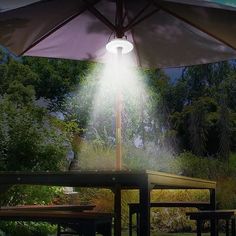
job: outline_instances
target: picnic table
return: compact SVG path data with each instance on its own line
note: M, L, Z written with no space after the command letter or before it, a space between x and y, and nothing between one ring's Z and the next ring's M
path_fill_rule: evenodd
M121 189L139 189L140 213L140 235L145 236L150 236L150 192L154 189L202 189L209 190L209 202L208 209L214 210L216 207L216 182L202 179L192 178L181 176L160 172L143 170L145 171L78 171L56 172L29 172L25 173L19 172L4 172L0 173L0 185L14 185L19 184L42 185L64 186L79 187L85 187L106 188L111 189L114 193L114 206L115 228L114 230L115 236L121 236ZM212 235L215 235L214 230L215 226L212 223Z

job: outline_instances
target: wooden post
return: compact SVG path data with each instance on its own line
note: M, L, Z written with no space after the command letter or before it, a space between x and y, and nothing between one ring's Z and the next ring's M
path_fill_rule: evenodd
M116 95L116 170L118 171L122 169L122 95L121 88L117 88ZM119 76L119 67L120 61L122 54L122 48L117 48L117 75L115 76Z

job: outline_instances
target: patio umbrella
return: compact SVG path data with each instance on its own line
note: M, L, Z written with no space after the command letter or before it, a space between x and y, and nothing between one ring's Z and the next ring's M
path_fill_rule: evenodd
M236 54L236 36L235 32L236 26L236 12L235 8L230 7L205 1L188 0L128 0L62 0L0 0L0 43L17 55L37 56L83 60L92 60L103 61L105 53L105 45L113 35L119 38L127 37L135 45L136 64L146 67L171 67L205 63L234 58ZM119 118L116 123L121 123Z
M214 62L236 58L236 8L203 0L20 0L0 0L0 43L17 55L21 55L84 60L103 61L106 53L105 45L114 37L121 38L126 38L134 44L134 63L142 67L173 67ZM120 99L118 99L116 116L117 152L117 167L121 169L121 106Z
M88 60L103 61L105 53L105 45L113 36L120 37L126 37L134 44L136 59L135 63L143 67L173 67L214 62L236 58L236 8L203 0L79 0L0 0L0 43L17 55L21 55Z

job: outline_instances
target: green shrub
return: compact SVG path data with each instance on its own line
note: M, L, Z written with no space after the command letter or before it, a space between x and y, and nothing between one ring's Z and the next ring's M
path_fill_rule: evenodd
M114 169L115 167L115 149L111 147L107 147L97 141L93 141L95 142L83 142L81 145L79 155L78 153L79 164L78 168L86 170L90 169L97 170L105 170Z
M219 176L223 176L227 175L228 169L228 165L215 158L213 159L214 158L199 157L189 152L185 152L181 154L173 161L175 162L174 167L174 172L179 173L181 173L181 175L192 177L208 179L217 180Z
M39 186L21 185L17 185L10 188L5 192L4 193L0 193L0 205L5 206L10 205L8 206L13 206L21 204L22 205L31 204L52 204L55 198L60 197L62 196L63 192L61 187L45 186Z
M57 226L45 223L29 222L0 222L0 229L5 233L2 233L2 235L13 236L17 235L18 236L47 236L50 234L55 234ZM1 236L1 232L0 234Z
M223 177L217 180L217 199L219 207L219 208L224 209L235 209L236 207L236 179L232 177Z

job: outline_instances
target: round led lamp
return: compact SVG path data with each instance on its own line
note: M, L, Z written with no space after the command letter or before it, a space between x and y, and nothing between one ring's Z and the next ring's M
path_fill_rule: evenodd
M121 48L122 50L122 54L126 54L132 51L133 49L133 44L127 40L125 39L120 39L116 38L118 39L114 39L108 43L107 43L106 47L107 51L111 53L116 54L118 53L118 48Z

